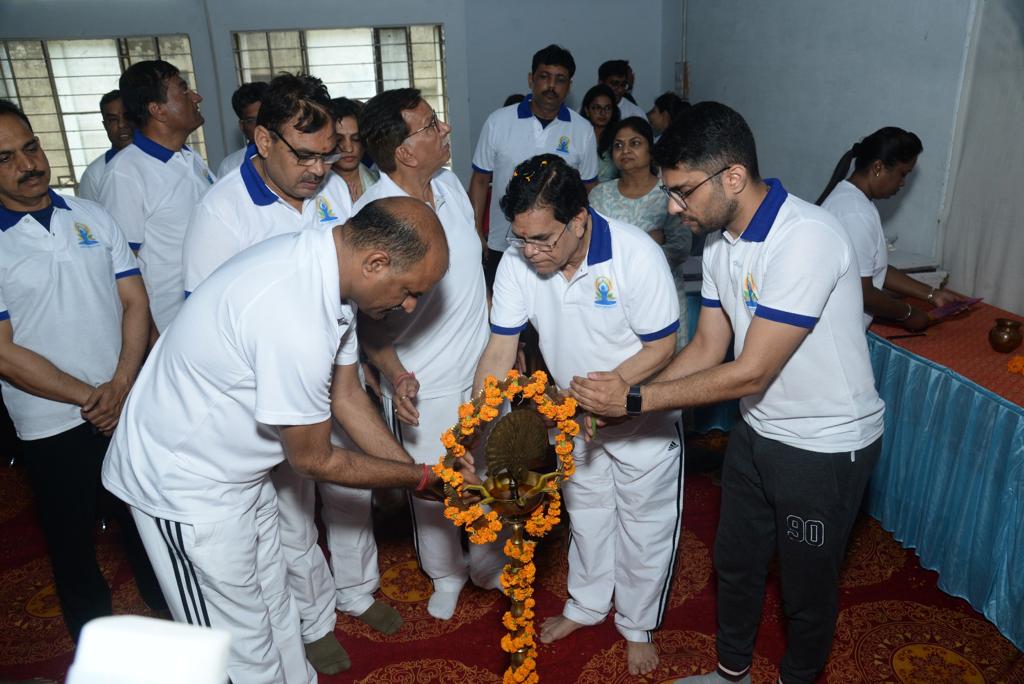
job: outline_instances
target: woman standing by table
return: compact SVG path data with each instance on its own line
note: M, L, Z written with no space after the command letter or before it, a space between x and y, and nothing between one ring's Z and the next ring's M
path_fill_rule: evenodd
M928 328L931 320L926 312L892 296L889 292L925 300L936 306L963 300L962 296L945 289L934 289L888 265L888 252L878 211L872 201L891 197L904 186L907 175L912 171L923 148L921 141L914 133L895 127L884 127L856 143L841 157L828 184L816 202L835 216L846 229L857 256L862 282L865 313L864 324L866 330L875 316L898 323L911 332ZM844 180L852 161L854 171Z

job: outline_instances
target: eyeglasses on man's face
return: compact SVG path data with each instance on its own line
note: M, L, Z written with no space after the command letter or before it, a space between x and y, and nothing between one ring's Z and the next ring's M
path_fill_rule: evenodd
M410 133L404 138L407 140L428 129L433 128L436 132L440 133L440 122L437 117L436 112L432 112L431 118L426 125Z
M659 187L664 193L683 210L688 209L687 199L704 184L731 168L731 164L710 175L702 181L685 193L681 193L678 189L666 187L663 183Z
M552 242L540 241L527 238L521 238L513 234L510 225L506 237L506 243L517 246L523 249L527 244L536 250L536 251L546 253L553 251L563 236L568 232L568 228L573 219L565 223L557 238Z
M340 152L336 150L326 154L302 152L297 151L284 137L281 133L276 130L270 130L274 135L285 144L294 156L296 161L297 165L305 167L312 166L320 162L327 166L330 166L337 162L342 156Z

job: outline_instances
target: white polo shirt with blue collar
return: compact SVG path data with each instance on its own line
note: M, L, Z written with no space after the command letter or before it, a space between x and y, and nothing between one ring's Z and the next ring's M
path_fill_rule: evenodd
M111 148L91 162L87 167L80 180L77 193L79 197L93 201L99 202L99 189L104 175L110 162L119 150Z
M181 305L183 288L181 267L182 244L191 213L215 181L203 159L186 145L177 151L169 150L135 130L133 143L112 158L100 187L100 202L112 214L138 256L150 301L150 308L158 330L162 333L173 319Z
M332 172L328 172L318 193L305 201L301 212L297 211L269 188L255 168L253 159L257 153L255 145L250 145L246 157L240 166L220 179L198 204L191 216L182 249L182 262L184 293L179 293L179 297L190 294L220 265L246 248L278 235L301 231L308 228L329 228L348 220L352 212L352 204L346 182Z
M670 269L660 247L640 228L603 216L590 208L591 234L587 257L568 281L561 272L543 276L536 273L518 246L510 246L499 264L495 280L491 314L491 332L497 334L511 335L520 333L530 321L539 333L541 351L557 385L566 389L574 376L585 376L587 372L612 370L639 351L643 343L663 338L677 331L679 324L678 301Z
M741 415L758 434L799 449L829 453L854 451L872 444L883 432L884 404L876 391L862 323L863 301L857 260L845 230L831 214L821 208L788 194L778 179L766 179L769 191L739 239L723 230L721 238L706 245L703 257L702 306L721 307L732 323L736 358L742 353L747 332L754 317L811 330L764 393L740 399Z
M490 203L488 247L493 250L505 251L507 247L506 236L510 225L503 215L499 204L514 170L519 163L539 154L552 153L563 157L568 164L577 169L585 183L596 182L598 173L597 142L590 122L563 104L554 120L544 127L531 111L532 94L520 103L493 111L485 122L476 146L472 162L474 171L492 175L492 191Z
M401 362L406 369L415 373L421 388L417 396L425 399L459 393L472 385L475 366L488 341L486 288L480 258L480 248L475 228L473 210L466 192L455 174L443 168L435 174L430 183L434 198L435 210L446 237L449 250L449 268L439 283L420 298L412 314L396 311L389 314L384 323ZM364 192L355 205L355 212L376 199L409 196L383 171L379 181ZM385 382L381 389L388 395L392 388Z
M98 204L49 191L53 209L48 229L30 214L10 211L0 206L0 320L10 320L14 343L41 355L67 374L93 386L109 381L116 368L122 341L122 308L116 280L141 274L127 241L110 215ZM20 439L33 440L60 434L85 422L77 405L53 401L31 394L3 381L2 396Z

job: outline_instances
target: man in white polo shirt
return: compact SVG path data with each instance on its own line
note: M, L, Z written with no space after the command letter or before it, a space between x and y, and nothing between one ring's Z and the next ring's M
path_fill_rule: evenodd
M579 114L564 105L576 67L571 53L558 45L550 45L534 54L528 81L531 93L523 102L496 110L485 121L472 160L473 172L468 193L473 207L476 226L481 241L486 244L485 277L488 287L492 285L499 261L507 246L505 238L509 225L498 204L517 164L535 155L547 153L557 154L578 170L588 188L596 184L598 171L597 143L590 123ZM484 216L488 216L489 234L484 238ZM488 206L488 189L490 185L492 192Z
M541 351L558 386L566 389L574 376L597 370L608 371L636 385L667 364L673 352L678 324L678 303L670 269L658 245L637 227L604 217L588 207L587 192L578 172L556 155L546 154L518 165L500 205L511 226L507 236L511 245L497 272L492 302L491 337L476 372L475 385L479 388L488 374L501 378L514 363L520 333L530 321L538 331ZM570 597L560 615L545 620L539 637L548 644L582 627L601 623L614 604L616 628L627 641L628 670L642 676L657 668L658 656L651 637L663 618L676 555L682 510L682 437L674 415L664 412L606 428L589 443L576 439L576 473L564 485L565 504L571 520L568 587Z
M25 114L8 100L0 100L0 382L3 399L21 442L22 457L46 541L63 618L74 641L87 620L111 614L111 593L97 563L94 544L98 478L110 431L117 425L122 403L141 365L148 339L148 305L137 265L123 235L107 212L94 202L63 197L48 189L51 168ZM121 523L121 535L142 596L153 609L166 607L132 522L123 506L113 508Z
M269 84L261 81L242 84L232 95L231 100L232 108L238 118L239 129L243 136L245 143L242 147L228 154L222 161L217 170L218 179L231 171L239 168L245 159L250 158L249 149L253 143L255 128L262 98Z
M133 143L112 160L101 184L99 199L123 229L133 250L137 251L150 302L152 317L159 332L163 332L173 319L182 301L181 249L190 214L215 180L203 159L185 144L186 138L204 122L198 106L202 99L181 77L177 68L161 60L135 62L120 78L120 89L127 116L136 127Z
M436 464L440 435L458 419L458 406L471 398L474 367L488 339L486 292L470 202L456 175L442 167L450 159L449 126L439 118L417 89L406 88L383 92L368 101L360 114L360 135L381 170L380 179L355 203L356 210L379 198L412 196L433 208L444 229L450 251L450 266L444 277L411 314L395 310L380 322L360 318L360 344L371 362L380 370L383 407L402 445L418 463ZM427 612L442 621L452 617L460 591L470 577L482 588L500 587L500 573L505 561L499 545L470 545L468 560L463 554L460 531L444 518L442 503L412 498L414 541L420 566L434 585ZM368 518L369 499L363 497L361 505L349 506L355 520ZM486 467L479 453L475 466L480 474ZM345 591L335 563L339 595ZM341 492L351 499L356 490Z
M414 311L418 298L440 280L449 262L443 231L429 208L413 200L393 198L370 204L344 225L277 236L248 249L216 270L186 301L174 325L158 340L129 398L102 471L104 485L131 506L147 550L176 620L226 629L233 634L228 672L231 680L251 684L317 681L304 655L297 611L289 591L275 517L266 515L269 471L285 460L305 477L361 487L396 486L425 490L438 484L429 468L413 463L401 448L381 449L377 458L331 446L332 413L358 444L388 434L359 384L354 330L356 309L378 318L395 308Z
M112 147L92 161L83 173L78 189L78 196L93 201L99 201L99 186L110 162L116 154L132 142L133 129L125 114L123 103L119 91L115 89L103 95L100 101L100 109L103 125L108 139Z
M784 684L810 684L827 660L837 614L838 580L848 537L881 445L884 405L876 392L861 320L863 307L858 266L846 232L828 212L788 194L778 180L760 180L753 136L741 115L722 104L707 101L694 106L660 138L654 157L661 167L671 213L680 214L695 232L724 231L704 252L703 309L694 339L652 383L631 389L618 378L597 374L574 381L573 388L585 408L609 416L693 406L739 398L743 420L733 428L723 466L721 516L715 543L715 564L718 577L718 670L683 680L690 682L748 682L768 563L777 551L784 609L789 620L787 649L779 668ZM733 336L735 361L723 362Z
M609 60L600 65L598 71L598 82L609 87L615 95L616 102L620 115L620 120L635 116L647 120L646 112L626 96L631 87L630 79L632 71L627 60Z
M247 248L274 236L310 229L327 228L346 222L352 211L346 185L330 169L338 158L337 141L328 91L318 78L282 73L263 89L266 102L258 114L249 157L218 181L193 212L183 245L184 288L186 297L227 260ZM348 655L334 637L336 600L330 569L317 541L318 534L314 520L315 483L296 474L291 467L283 463L272 475L277 495L272 503L279 508L280 539L288 569L288 583L300 615L302 637L309 660L320 673L335 674L350 666Z

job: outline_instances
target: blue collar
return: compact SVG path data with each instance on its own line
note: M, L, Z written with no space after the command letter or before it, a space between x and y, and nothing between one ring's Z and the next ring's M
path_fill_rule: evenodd
M587 258L587 265L591 266L608 261L612 258L612 244L609 224L605 218L591 208L587 208L591 219L591 235Z
M0 231L5 231L18 223L25 216L32 212L16 212L8 209L0 204ZM69 206L63 197L51 189L48 192L51 203L55 208L70 210Z
M140 150L164 163L170 160L175 155L173 151L146 137L137 128L133 133L133 142Z
M112 159L120 150L112 147L112 148L105 152L104 156L105 160L105 163L109 163Z
M533 100L532 95L529 95L518 105L517 110L518 118L523 119L534 116L530 103ZM571 121L571 115L569 110L563 103L560 108L556 118L562 121Z
M778 179L765 179L765 183L769 186L769 190L747 227L739 238L751 242L764 242L775 220L780 209L789 194Z
M255 168L252 159L257 152L255 144L251 144L246 147L245 158L240 167L240 173L251 200L256 206L269 206L278 201L278 197L266 184Z

